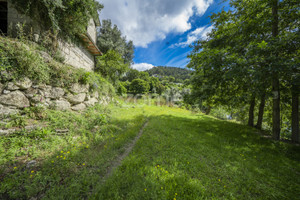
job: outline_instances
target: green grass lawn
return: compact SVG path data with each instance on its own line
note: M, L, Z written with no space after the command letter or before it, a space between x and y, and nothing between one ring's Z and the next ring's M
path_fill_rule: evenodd
M18 154L19 147L13 147L7 144L8 138L0 138L2 148L0 153L2 166L1 173L0 199L29 199L33 197L48 199L134 199L140 200L149 199L284 199L300 199L300 147L263 138L256 134L257 130L235 123L220 120L207 116L176 108L161 107L124 104L120 106L112 106L109 122L101 133L94 130L94 125L97 125L97 112L93 111L82 114L65 113L63 118L58 117L62 114L49 113L47 120L49 127L61 127L67 125L71 131L69 135L63 136L46 136L37 142L29 139L25 145L30 147L25 158ZM127 144L134 139L143 125L148 120L148 124L144 129L141 137L137 142L129 156L125 158L120 166L114 170L110 177L103 179L115 159L122 154ZM38 159L38 164L32 169L28 169L19 159ZM65 122L60 121L65 119L72 119L77 116L76 120ZM30 153L30 148L34 148L39 153ZM23 141L26 136L18 136L19 140ZM71 124L76 124L74 131Z

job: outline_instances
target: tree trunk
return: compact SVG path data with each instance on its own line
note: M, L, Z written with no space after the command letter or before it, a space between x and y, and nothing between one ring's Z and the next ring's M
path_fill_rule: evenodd
M279 140L280 138L280 95L279 86L279 82L278 78L274 77L276 78L273 77L272 90L273 88L273 115L272 119L273 125L273 137L275 140Z
M280 85L279 81L279 77L278 70L276 70L276 65L275 67L273 63L273 69L274 71L272 75L272 82L273 102L273 120L272 118L273 124L272 130L273 134L273 138L276 140L279 140L280 138L280 94L279 85ZM272 35L275 39L278 35L278 0L273 0L272 9L272 18L273 16L272 25ZM276 52L275 53L276 58L278 56Z
M205 112L206 116L207 114L208 116L211 111L211 106L209 105Z
M259 109L258 118L256 126L257 129L261 130L262 128L262 124L264 112L265 102L265 93L263 93L261 97L261 99Z
M292 141L296 143L299 143L299 97L295 86L293 86L292 91Z
M252 127L254 126L254 115L255 101L255 96L253 95L250 102L249 115L248 121L248 125Z

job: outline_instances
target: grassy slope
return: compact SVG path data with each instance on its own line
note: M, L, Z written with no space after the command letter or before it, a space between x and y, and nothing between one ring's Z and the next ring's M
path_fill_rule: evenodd
M35 132L30 134L22 133L6 137L0 137L0 145L1 149L0 154L1 161L0 174L0 199L29 199L32 197L51 199L78 199L86 198L101 181L101 177L104 176L113 159L124 151L123 147L134 138L146 119L142 109L136 109L134 113L126 108L122 109L115 107L112 111L108 126L104 125L106 130L97 130L101 128L101 117L100 113L105 111L101 108L95 107L81 114L70 112L48 111L48 116L45 121L47 121L48 127L37 132L44 132L45 130L50 133L41 137L36 137ZM51 132L57 128L62 129L67 128L71 131L65 135L56 135ZM23 160L35 160L39 162L35 167L27 168ZM100 125L95 131L94 125Z
M178 109L150 107L146 107L147 113L152 113L149 124L146 128L143 135L131 154L99 190L94 198L107 199L297 199L300 195L300 184L299 175L300 171L299 148L261 138L254 133L256 130L237 124L223 121L202 115L194 115L187 111Z
M293 146L264 139L255 134L256 130L237 124L223 121L202 115L192 114L188 111L174 108L147 106L130 106L124 105L120 107L112 107L112 117L109 124L120 128L115 128L103 135L89 130L87 125L75 129L70 136L48 137L43 140L51 140L51 148L42 141L41 146L34 144L35 149L39 152L36 157L41 159L38 166L33 171L19 165L16 170L8 161L4 163L11 171L3 180L0 187L0 197L7 199L12 198L18 198L43 197L47 199L80 199L84 198L105 199L263 199L296 199L300 194L300 183L299 179L300 167L300 160L299 147ZM133 151L104 183L102 182L102 178L113 160L124 151L123 147L135 137L147 118L149 119L149 123ZM88 124L91 116L95 118L95 114L89 112L82 117L78 116L76 123ZM68 122L62 121L65 116L60 119L52 120L53 126L62 126L68 124L71 130L73 121ZM1 151L2 155L9 156ZM53 117L58 116L52 113Z

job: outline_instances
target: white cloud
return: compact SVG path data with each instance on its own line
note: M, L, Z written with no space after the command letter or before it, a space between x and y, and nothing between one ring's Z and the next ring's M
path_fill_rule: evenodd
M144 71L150 69L154 67L152 64L144 63L139 63L137 64L133 64L131 67L134 69L136 69L140 71Z
M213 0L151 0L153 1L145 0L100 0L101 3L104 4L104 8L101 12L100 17L101 19L111 19L113 23L117 25L124 35L126 35L128 39L133 41L136 46L146 47L150 43L157 40L164 39L168 33L173 32L182 33L191 29L191 25L189 22L190 17L195 14L200 16L203 15Z
M213 25L209 26L206 26L198 28L197 29L193 31L188 34L187 39L185 42L178 43L171 46L170 48L181 46L179 47L186 47L192 44L196 41L200 39L204 40L208 37L207 34L211 32L213 28Z

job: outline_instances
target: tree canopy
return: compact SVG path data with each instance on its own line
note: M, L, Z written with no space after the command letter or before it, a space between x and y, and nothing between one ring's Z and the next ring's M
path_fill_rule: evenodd
M126 37L121 35L123 34L121 32L116 25L112 25L111 20L102 20L102 25L99 30L98 39L97 43L99 48L103 53L107 53L109 50L113 50L122 56L124 63L128 64L132 64L133 63L134 51L134 46L132 41L126 41Z
M273 126L273 135L275 139L279 139L280 127L280 103L292 104L290 100L292 95L298 95L290 88L295 88L299 89L299 67L297 64L300 43L299 36L299 9L299 3L296 1L280 1L274 0L270 1L264 0L247 1L243 0L231 0L230 3L233 9L214 14L211 17L214 27L207 40L200 40L195 43L193 52L190 55L191 61L188 66L195 70L192 80L195 96L205 102L208 106L221 104L236 107L249 104L249 119L248 124L253 126L255 102L255 99L259 97L261 101L260 116L263 116L265 98L273 95L273 121L269 123ZM284 97L280 99L280 91L291 91L282 93Z

